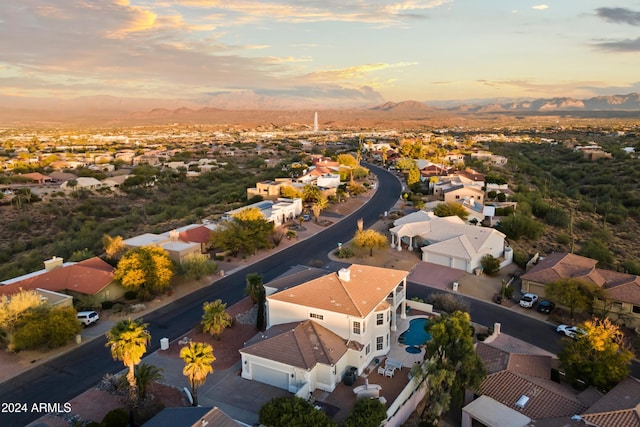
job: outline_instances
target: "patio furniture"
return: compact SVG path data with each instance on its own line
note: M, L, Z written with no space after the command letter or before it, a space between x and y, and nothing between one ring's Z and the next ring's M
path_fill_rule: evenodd
M385 371L384 376L392 378L394 376L395 370L397 368L386 368Z
M382 375L386 374L385 373L386 368L385 367L379 366L377 369L378 374Z
M390 358L386 360L385 366L388 368L394 368L401 369L402 367L402 361Z

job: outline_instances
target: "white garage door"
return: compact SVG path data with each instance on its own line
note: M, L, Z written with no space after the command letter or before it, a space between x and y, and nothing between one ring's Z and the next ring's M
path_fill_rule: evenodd
M288 382L289 376L287 372L278 371L261 365L252 364L252 374L253 380L257 381L277 387L283 389L288 390L289 380Z

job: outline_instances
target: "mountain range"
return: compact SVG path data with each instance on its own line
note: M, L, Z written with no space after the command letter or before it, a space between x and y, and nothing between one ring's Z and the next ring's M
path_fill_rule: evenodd
M381 99L373 105L342 104L328 108L300 99L263 95L248 92L235 94L215 94L200 100L122 98L110 96L90 96L68 99L29 98L0 96L0 125L32 124L51 125L66 123L111 125L177 123L193 123L254 125L297 123L311 124L314 111L318 111L324 128L335 126L368 126L390 121L408 124L413 123L432 124L450 117L474 117L499 118L503 116L558 115L576 117L640 117L640 94L636 93L578 99L567 97L545 98L539 99L465 104L443 108L440 101L436 107L420 101L386 102Z

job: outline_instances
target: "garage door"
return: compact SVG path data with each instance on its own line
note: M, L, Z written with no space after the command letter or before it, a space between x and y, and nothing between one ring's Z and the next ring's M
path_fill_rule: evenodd
M278 371L261 365L252 364L252 374L253 380L257 381L277 387L283 389L288 390L289 380L288 382L289 377L287 372Z

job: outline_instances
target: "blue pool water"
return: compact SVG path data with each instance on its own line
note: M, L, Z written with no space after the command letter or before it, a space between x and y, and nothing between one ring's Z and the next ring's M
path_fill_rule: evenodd
M421 351L415 346L423 345L427 341L431 340L430 334L426 332L425 328L428 322L428 318L417 318L410 321L409 329L408 329L401 334L398 339L400 343L407 345L406 351L410 353L418 353Z

